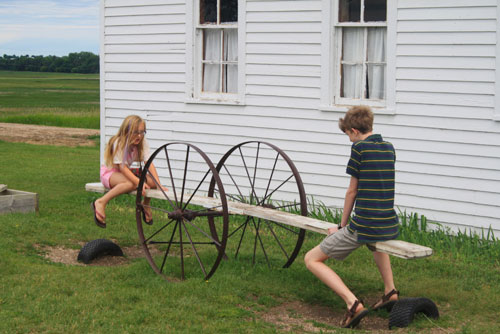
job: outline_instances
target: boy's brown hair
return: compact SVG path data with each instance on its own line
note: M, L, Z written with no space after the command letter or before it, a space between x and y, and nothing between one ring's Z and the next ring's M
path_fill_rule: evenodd
M344 133L349 130L356 129L363 134L367 133L372 131L374 117L370 107L362 105L360 106L356 106L349 108L344 118L339 118L339 127Z

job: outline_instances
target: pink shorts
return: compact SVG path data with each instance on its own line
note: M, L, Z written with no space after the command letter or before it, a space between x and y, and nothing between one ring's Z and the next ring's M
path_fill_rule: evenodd
M109 189L111 188L109 183L111 175L115 172L119 172L120 171L116 168L108 168L107 166L103 165L100 169L100 178L101 182L105 187Z

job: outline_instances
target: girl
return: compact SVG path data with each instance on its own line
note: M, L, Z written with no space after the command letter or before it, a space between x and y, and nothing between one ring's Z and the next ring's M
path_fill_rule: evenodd
M125 118L117 134L110 139L105 149L104 156L105 163L100 169L100 179L104 186L110 190L102 197L91 204L94 215L94 220L97 226L104 228L106 227L105 218L105 210L106 206L111 199L119 195L130 192L136 189L139 183L138 173L134 173L130 167L133 161L137 161L141 163L147 161L150 155L149 146L145 138L146 130L144 120L140 117L135 115L131 115ZM153 164L151 164L149 170L156 180L155 182L149 174L147 177L147 184L145 182L142 190L144 196L146 189L156 188L160 184L157 172ZM150 198L145 197L143 203L142 212L142 216L145 223L149 224L153 223L152 213L149 204Z

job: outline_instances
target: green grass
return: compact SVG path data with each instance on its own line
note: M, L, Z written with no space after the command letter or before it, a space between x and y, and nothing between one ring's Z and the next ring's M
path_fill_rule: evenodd
M88 128L99 129L99 74L79 74L57 73L0 71L0 122L47 125L67 127Z
M98 181L99 147L79 147L73 148L0 142L0 167L2 174L0 181L10 188L39 193L40 209L37 214L5 214L0 216L0 333L282 333L280 326L266 321L261 316L277 306L294 301L330 307L332 312L343 313L344 303L306 269L302 259L305 252L317 244L323 237L309 232L299 257L289 269L269 269L263 260L254 266L243 260L224 261L210 280L205 283L196 266L186 268L191 273L184 282L167 282L155 274L143 258L132 260L127 265L107 267L65 265L47 260L36 245L80 249L79 243L99 238L113 239L122 247L136 245L138 240L133 209L134 198L123 196L112 201L107 210L108 229L98 229L93 222L88 204L99 195L83 191L85 183ZM500 306L500 267L487 256L472 255L457 247L452 250L444 245L436 248L433 257L415 260L392 259L396 283L404 297L421 296L430 298L438 305L441 316L436 322L420 317L401 333L498 333L500 329L497 311ZM359 297L372 300L381 293L382 285L369 250L362 248L342 262L328 262ZM324 332L351 333L356 331L334 329L319 322L309 321ZM372 315L368 317L380 317L387 320L388 314Z

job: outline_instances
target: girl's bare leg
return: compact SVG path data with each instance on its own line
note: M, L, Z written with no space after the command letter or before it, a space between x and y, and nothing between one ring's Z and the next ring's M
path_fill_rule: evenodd
M110 183L111 189L100 198L95 201L96 210L105 216L105 210L106 206L110 200L122 194L124 194L134 190L136 187L133 183L120 172L114 172L110 178Z
M323 262L328 259L328 256L322 252L319 246L317 246L309 251L306 255L304 260L307 268L317 277L345 301L348 309L350 309L357 299L356 297L344 283L340 277L328 266ZM356 311L364 307L362 304L359 304Z
M146 218L147 221L149 222L153 218L151 208L149 207L151 198L147 197L144 197L143 205ZM147 178L147 182L148 186L152 189L157 189L158 187L157 185L151 177L151 176L148 175Z

